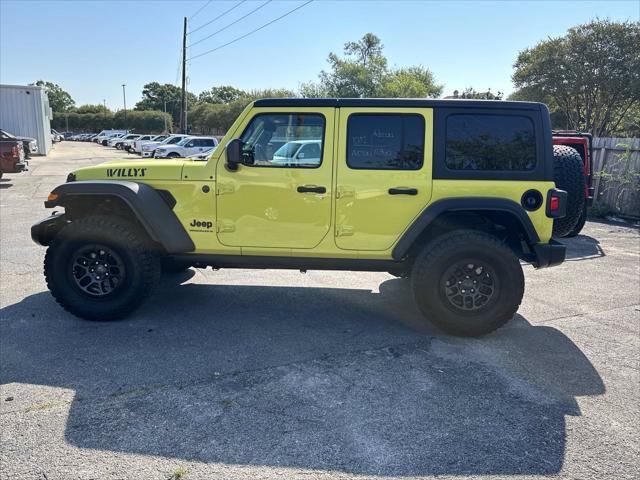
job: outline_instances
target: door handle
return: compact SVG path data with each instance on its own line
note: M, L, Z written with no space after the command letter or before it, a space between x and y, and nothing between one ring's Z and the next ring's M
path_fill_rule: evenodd
M302 193L326 193L326 187L322 186L307 185L297 186L297 192Z
M396 187L392 188L389 188L388 193L391 195L410 195L414 196L418 194L418 190L415 188L409 188Z

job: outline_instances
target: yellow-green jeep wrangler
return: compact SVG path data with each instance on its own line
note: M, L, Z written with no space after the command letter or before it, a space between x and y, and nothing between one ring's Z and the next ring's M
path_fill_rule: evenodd
M116 161L76 170L50 194L45 206L65 209L32 227L33 240L48 247L44 268L47 285L60 305L75 315L90 320L113 320L129 314L149 295L162 270L195 267L381 271L409 278L415 299L425 318L449 333L475 336L495 330L515 315L525 290L520 259L540 268L562 263L566 248L552 239L554 219L566 215L568 195L554 184L554 155L548 110L543 104L520 102L400 99L266 99L255 101L244 110L207 161L185 159Z

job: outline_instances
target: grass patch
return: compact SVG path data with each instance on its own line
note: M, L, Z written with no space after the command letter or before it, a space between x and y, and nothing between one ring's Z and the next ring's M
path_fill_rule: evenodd
M167 480L180 480L184 479L188 472L187 468L181 467L180 467L175 469L171 472L167 478Z

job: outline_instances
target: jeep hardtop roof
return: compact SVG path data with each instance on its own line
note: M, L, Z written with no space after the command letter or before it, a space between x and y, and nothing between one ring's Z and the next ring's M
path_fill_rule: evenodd
M534 110L547 109L544 104L535 102L457 99L419 99L361 98L267 98L254 101L254 107L339 107L410 108L431 108L438 107L443 108L456 107L469 108Z

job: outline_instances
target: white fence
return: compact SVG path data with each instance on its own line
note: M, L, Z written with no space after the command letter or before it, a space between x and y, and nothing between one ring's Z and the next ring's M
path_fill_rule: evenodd
M603 204L610 209L620 215L637 219L640 218L640 138L593 138L593 161L592 168L594 175L595 198L597 203ZM624 157L628 149L629 157Z

